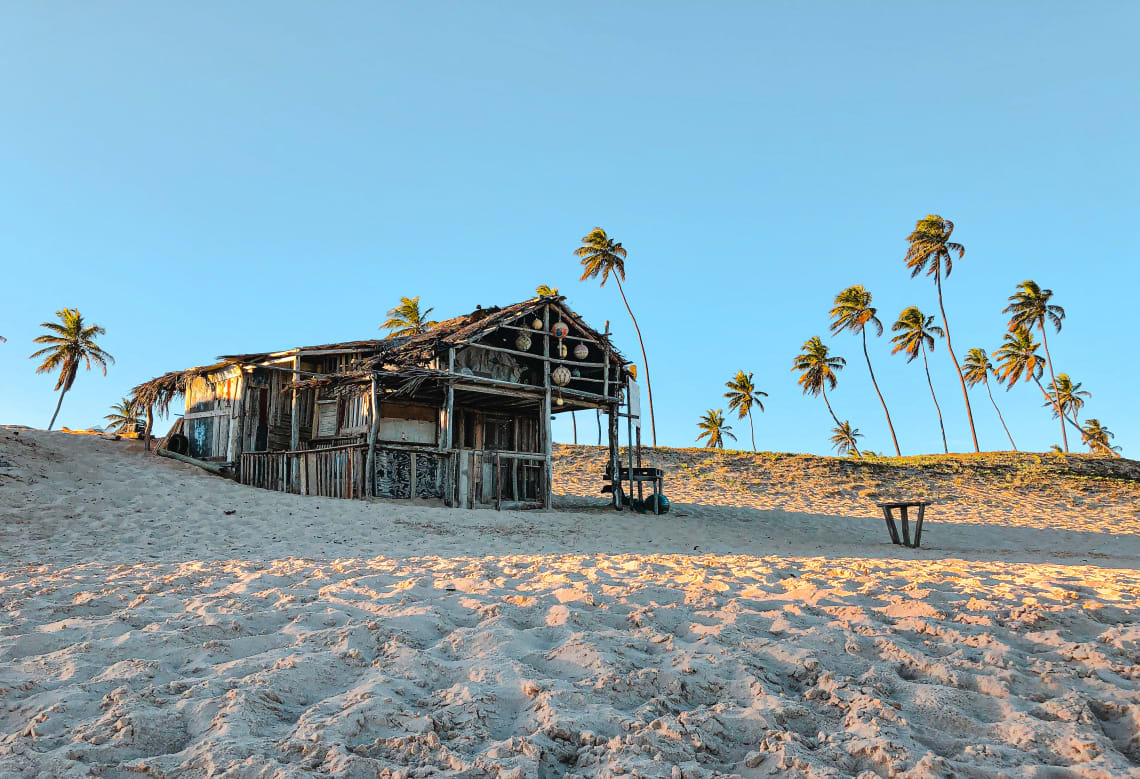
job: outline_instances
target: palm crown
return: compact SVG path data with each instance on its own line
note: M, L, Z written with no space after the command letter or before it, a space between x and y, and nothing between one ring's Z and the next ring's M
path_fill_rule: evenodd
M601 286L604 286L612 271L620 280L625 281L624 261L628 254L620 242L616 242L609 238L604 229L597 227L581 239L583 244L573 252L581 261L584 271L580 280L601 277Z
M1090 418L1081 429L1083 442L1094 452L1101 451L1114 455L1119 446L1113 446L1110 441L1115 436L1109 429L1101 424L1098 419Z
M114 363L114 358L95 343L95 337L105 334L105 329L97 325L86 325L80 312L75 309L65 308L57 312L60 322L45 322L40 325L51 333L35 337L34 343L48 345L30 355L30 359L45 358L36 369L36 373L49 373L59 369L60 373L55 389L66 392L72 388L81 361L89 371L93 361L106 376L108 362Z
M892 326L892 332L899 332L890 340L895 345L892 351L892 355L902 351L907 354L908 362L912 361L920 354L923 348L933 352L935 345L935 337L942 337L944 329L934 324L934 317L925 315L915 306L910 306L901 312L898 319Z
M723 448L724 436L736 440L735 436L731 433L732 427L726 424L722 409L711 409L698 421L698 427L702 432L698 435L696 440L706 439L705 448Z
M755 405L763 413L764 407L760 397L767 397L767 393L756 389L753 382L753 373L741 370L724 386L730 391L725 393L725 397L728 401L729 410L738 412L739 418L743 418L749 414Z
M1044 370L1044 359L1037 353L1040 343L1035 341L1031 331L1022 324L1011 332L1005 334L1002 347L994 354L998 359L998 367L996 374L999 380L1007 384L1007 390L1023 377L1026 381L1039 380Z
M857 439L863 436L858 429L852 427L849 421L846 420L831 430L833 434L830 438L833 446L840 455L851 454L859 454Z
M1030 279L1021 283L1014 295L1009 297L1010 303L1002 312L1010 314L1009 330L1013 332L1019 325L1030 328L1037 327L1043 330L1046 321L1050 322L1059 333L1065 314L1064 308L1048 303L1053 295L1052 290L1040 288L1038 284Z
M871 306L872 295L861 285L855 285L845 289L836 296L834 306L830 313L833 321L830 326L830 331L834 334L847 330L857 333L862 332L866 325L871 324L876 330L878 335L882 335L884 327L876 315L877 309Z
M437 325L436 321L427 320L434 308L429 308L421 313L419 304L420 296L410 297L401 297L401 303L387 312L388 318L380 328L392 331L385 337L388 339L424 333Z
M111 413L103 418L109 422L108 430L119 433L134 432L142 422L137 410L135 400L123 397L118 403L111 406Z
M988 378L994 367L985 350L980 348L972 348L967 353L962 365L967 386L973 387L979 384L988 384Z
M1085 404L1084 398L1091 397L1091 393L1081 389L1082 383L1073 381L1067 373L1059 373L1054 381L1049 384L1047 390L1052 399L1043 404L1054 408L1054 417L1056 417L1058 408L1063 412L1070 412L1075 420L1080 410Z
M906 239L909 245L904 261L914 277L924 271L929 275L951 275L953 255L956 254L960 260L964 255L964 245L949 240L954 228L954 223L937 215L929 215L916 223L915 229Z
M792 370L802 372L797 382L801 385L804 394L817 395L826 388L834 389L837 384L837 371L842 370L846 363L843 357L831 357L827 345L822 342L819 336L814 336L803 344L801 352L795 359Z

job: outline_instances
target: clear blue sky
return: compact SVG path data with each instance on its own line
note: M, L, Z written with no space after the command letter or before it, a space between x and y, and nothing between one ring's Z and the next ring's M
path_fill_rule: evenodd
M74 427L98 424L108 405L141 380L229 353L369 337L401 294L418 295L444 316L525 298L539 282L558 286L593 324L612 319L618 345L640 362L633 332L613 284L579 283L574 247L591 226L602 225L628 248L629 295L647 340L661 444L692 445L700 412L723 405L723 383L741 367L770 395L755 427L760 448L826 453L831 422L820 399L801 396L789 366L804 339L826 334L831 298L847 284L866 284L887 326L907 304L937 313L934 285L903 270L904 236L931 211L953 220L967 251L944 287L956 351L1000 345L1006 296L1026 277L1054 290L1069 316L1050 344L1058 365L1094 393L1082 416L1101 418L1130 455L1140 441L1131 328L1121 328L1140 279L1134 237L1140 191L1140 70L1135 55L1140 3L1019 3L307 3L303 2L6 4L0 12L0 236L4 291L0 305L0 422L46 426L54 406L53 379L33 374L31 339L60 306L73 306L109 330L102 343L118 360L108 376L83 373L64 403L59 422ZM905 453L940 451L939 431L920 364L891 355L886 336L870 348ZM866 434L865 446L885 453L891 445L855 336L827 339L848 362L832 404ZM1020 448L1043 450L1061 437L1036 388L1024 385L996 395ZM930 362L953 450L971 449L963 401L943 343ZM972 396L982 448L1009 447L982 390ZM585 441L596 440L592 419L581 419ZM558 440L569 440L569 418L555 426ZM734 429L747 447L747 421Z

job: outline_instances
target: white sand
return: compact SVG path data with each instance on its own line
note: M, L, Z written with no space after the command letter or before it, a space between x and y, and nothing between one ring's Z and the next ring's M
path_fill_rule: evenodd
M1111 484L1078 507L1046 506L1038 523L1028 512L995 511L979 519L936 508L918 551L889 546L882 522L866 518L868 498L851 497L851 512L833 512L834 495L820 497L820 513L678 504L665 518L616 513L585 497L563 499L574 511L503 513L295 497L245 488L171 461L142 455L135 444L0 428L0 776L446 776L469 777L644 776L1140 776L1140 541L1126 489ZM1110 516L1115 535L1099 532L1098 505Z

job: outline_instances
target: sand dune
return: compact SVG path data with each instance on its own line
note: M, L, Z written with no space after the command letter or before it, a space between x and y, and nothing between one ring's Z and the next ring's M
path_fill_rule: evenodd
M559 452L560 510L549 512L452 511L433 507L299 498L240 487L183 465L142 455L135 444L0 428L0 776L416 776L498 777L957 776L1140 776L1140 488L1128 479L1070 477L1030 470L1019 485L985 469L869 475L829 459L807 464L661 452L675 511L661 518L609 511L596 498L597 451L565 448ZM870 493L922 487L945 495L924 535L925 549L889 546Z

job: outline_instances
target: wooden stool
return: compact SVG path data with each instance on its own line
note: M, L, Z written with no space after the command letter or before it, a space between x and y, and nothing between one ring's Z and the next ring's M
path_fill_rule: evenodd
M912 548L918 548L920 544L925 510L933 502L927 501L902 501L876 504L882 509L892 543ZM917 508L918 512L916 520L915 531L913 543L911 541L908 514L908 508ZM902 534L901 539L892 514L895 509L899 511L901 522Z

